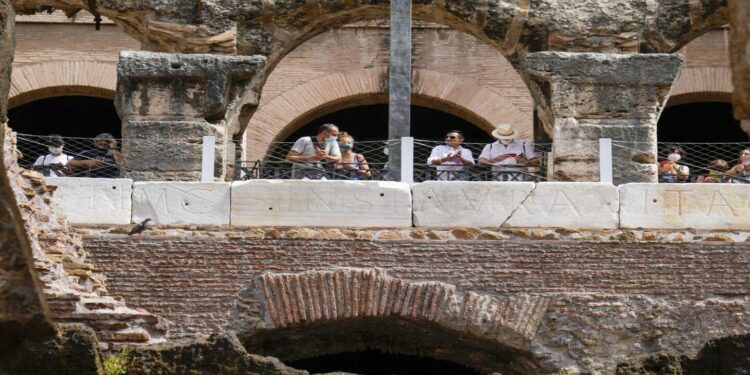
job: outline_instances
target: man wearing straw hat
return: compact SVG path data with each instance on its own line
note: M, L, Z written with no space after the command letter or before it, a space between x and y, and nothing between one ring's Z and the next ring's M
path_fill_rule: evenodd
M526 181L531 180L530 176L526 167L535 157L532 146L521 140L517 139L518 135L518 131L510 124L499 124L491 135L498 140L485 146L478 159L479 165L486 166L492 166L493 176L493 180L504 181Z

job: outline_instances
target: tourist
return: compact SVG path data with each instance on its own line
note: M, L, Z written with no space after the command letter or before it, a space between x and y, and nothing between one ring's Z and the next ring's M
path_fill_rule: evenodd
M122 164L122 156L120 152L117 148L118 144L114 137L108 133L101 133L94 138L94 149L84 151L78 154L69 162L69 166L75 169L83 169L86 171L81 174L76 172L77 175L82 175L86 177L113 178L120 177L120 167Z
M74 158L63 153L64 142L62 137L56 134L52 134L47 136L45 144L48 146L49 153L45 155L39 156L33 165L33 168L43 172L44 176L51 177L64 177L67 173L67 164Z
M498 140L485 146L479 157L479 165L486 166L492 166L493 176L493 180L504 181L528 181L532 179L528 171L528 166L537 165L539 160L535 158L534 150L532 146L524 141L518 139L518 132L511 124L501 124L492 132L492 136Z
M337 172L345 174L350 179L358 180L371 179L372 175L365 157L361 154L355 153L353 152L354 140L352 136L345 132L341 132L338 137L338 143L341 154L341 162L336 165Z
M721 159L715 159L710 162L707 168L709 174L699 176L696 180L696 182L701 183L728 183L732 182L730 177L726 173L729 168L729 166L727 162Z
M659 176L659 182L664 183L672 183L685 182L688 180L690 171L687 166L678 164L679 161L685 158L685 152L679 145L671 145L666 148L667 154L667 159L660 162L658 170Z
M437 179L442 181L463 180L468 180L467 166L475 164L472 152L468 149L462 147L461 145L464 140L464 134L458 130L450 130L445 137L445 145L438 145L433 148L427 161L427 165L436 166L437 172Z
M293 163L292 172L292 178L299 179L303 178L312 179L320 179L325 177L325 172L322 162L337 163L341 161L341 155L337 141L339 133L339 128L333 124L328 123L320 126L315 137L308 136L299 138L294 144L286 156L286 160Z
M740 152L739 159L739 164L727 171L727 175L730 175L733 182L748 184L750 184L750 149L745 149Z

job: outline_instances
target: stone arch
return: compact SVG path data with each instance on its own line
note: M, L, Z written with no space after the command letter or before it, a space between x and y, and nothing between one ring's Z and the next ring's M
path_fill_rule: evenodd
M432 281L411 281L391 276L381 269L342 268L330 271L312 271L301 273L267 273L257 277L246 287L241 290L229 317L227 329L234 331L249 349L260 354L277 356L284 360L294 360L336 353L349 348L358 348L362 343L356 341L359 334L379 334L373 331L393 329L395 337L387 349L408 354L416 352L445 359L490 372L515 366L534 366L530 353L530 346L549 304L549 298L544 296L495 296L460 290L454 285ZM431 332L432 337L451 337L445 341L419 344L407 338L401 341L397 338L420 333ZM285 345L290 340L311 340L315 343L316 337L326 340L343 341L336 345ZM481 355L458 355L462 344ZM454 349L449 342L461 342ZM508 362L508 355L518 360Z
M98 97L108 99L114 99L117 77L115 64L111 64L80 60L78 61L57 61L13 67L8 107L13 108L40 99L57 96L78 95Z
M665 107L667 107L701 101L706 102L724 102L731 103L731 97L733 90L731 70L729 67L704 66L684 68L674 85L670 97Z
M305 123L324 114L359 105L380 104L387 102L387 66L330 74L296 87L276 97L256 111L250 122L253 132L247 134L249 145L248 160L262 159L267 151L270 143L283 140ZM521 124L520 129L524 138L533 139L532 115L523 112L507 99L477 82L447 74L429 70L415 69L412 76L413 103L450 113L467 119L489 133L498 122L513 122Z

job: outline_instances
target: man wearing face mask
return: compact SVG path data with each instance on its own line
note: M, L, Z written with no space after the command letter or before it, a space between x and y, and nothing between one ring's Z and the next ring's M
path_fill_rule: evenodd
M297 179L305 178L314 179L322 179L326 174L323 168L323 162L334 163L339 163L341 160L341 154L337 140L339 133L338 127L333 124L327 123L320 126L316 137L302 137L296 141L286 156L286 160L293 163L292 170L292 178Z
M446 133L445 141L445 145L438 145L433 148L430 155L427 160L427 164L431 166L435 166L437 170L437 179L443 181L464 180L468 179L467 168L470 164L472 167L475 163L471 150L462 147L461 145L464 140L464 134L458 130L452 130Z
M33 168L43 172L44 176L51 177L63 177L66 175L68 163L74 158L63 153L63 148L64 144L63 139L60 135L52 134L47 137L47 143L49 154L40 156L38 158L33 165Z
M687 166L678 164L678 161L684 158L685 154L684 150L680 146L672 145L667 148L667 160L664 160L659 163L659 182L664 183L671 183L686 182L689 177L689 169Z
M492 166L494 180L503 181L527 181L531 179L526 166L536 163L533 147L522 140L517 139L518 131L509 124L501 124L492 132L492 136L496 138L496 142L486 145L479 157L479 165L486 166Z
M85 169L83 173L75 172L77 176L111 178L117 178L121 175L119 166L122 164L122 155L117 149L117 142L111 134L107 133L101 133L94 138L95 149L87 150L75 155L75 158L69 162L70 166L77 169Z

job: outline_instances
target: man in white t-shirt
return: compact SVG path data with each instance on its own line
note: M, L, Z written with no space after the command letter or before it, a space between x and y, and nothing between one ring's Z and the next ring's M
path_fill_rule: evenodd
M433 148L427 161L427 165L436 166L437 172L437 179L443 181L464 180L468 179L467 166L476 164L470 150L462 147L461 144L464 140L464 136L462 132L457 130L451 130L446 134L445 141L446 145L438 145Z
M526 181L530 180L526 166L536 161L533 149L531 145L521 140L517 139L518 131L509 124L501 124L492 132L492 136L498 140L485 146L479 157L479 165L488 166L492 166L494 180L505 181Z
M49 154L39 156L33 165L34 169L43 172L44 176L51 177L63 177L66 175L68 162L74 158L63 153L64 142L62 136L55 134L47 136L46 144L48 147Z
M339 130L337 126L333 124L328 123L320 126L316 137L302 137L296 141L286 156L286 160L293 163L292 172L292 178L297 179L305 178L314 179L322 179L326 174L322 162L337 163L341 161L341 155L337 141Z

